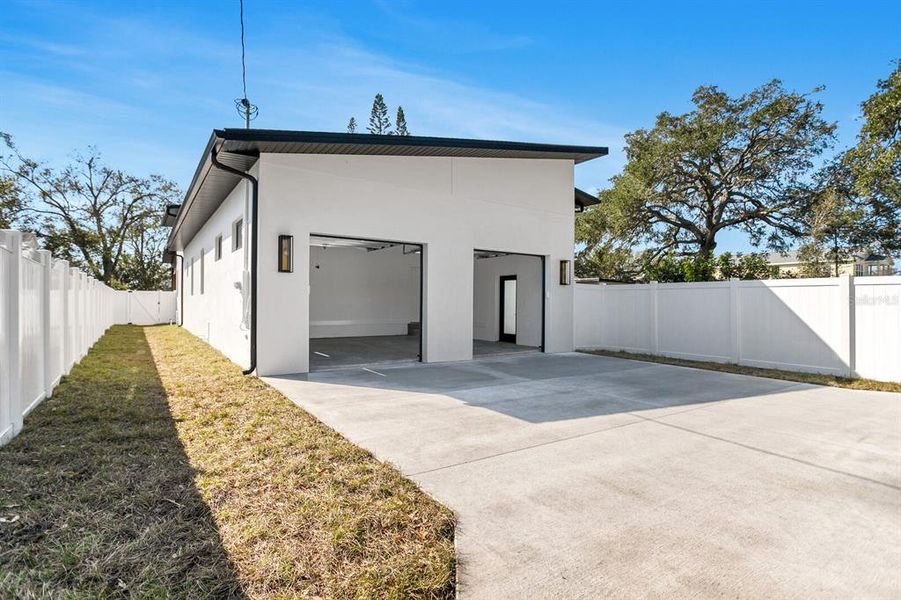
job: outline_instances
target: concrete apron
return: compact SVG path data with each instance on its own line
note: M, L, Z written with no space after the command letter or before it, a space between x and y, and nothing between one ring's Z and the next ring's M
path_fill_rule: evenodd
M375 365L407 365L419 362L419 338L415 336L364 336L354 337L315 338L310 340L310 361L311 371L342 369L353 367L371 367ZM537 348L522 346L510 343L473 340L473 352L476 357L493 356L491 357L540 352Z
M844 390L580 354L529 354L432 365L378 366L378 374L357 368L265 380L341 434L394 465L458 514L459 594L464 598L727 597L899 597L901 550L901 408L898 394Z

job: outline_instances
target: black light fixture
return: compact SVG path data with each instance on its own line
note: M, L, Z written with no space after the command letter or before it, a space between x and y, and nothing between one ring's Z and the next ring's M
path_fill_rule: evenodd
M560 260L560 266L559 279L560 285L571 285L571 260Z
M293 272L293 236L289 235L278 235L278 272L283 273L289 273Z

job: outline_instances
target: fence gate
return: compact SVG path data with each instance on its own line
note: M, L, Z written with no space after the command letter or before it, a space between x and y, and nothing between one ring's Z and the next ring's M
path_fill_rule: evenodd
M128 322L132 324L141 325L151 325L160 323L160 304L161 300L159 292L152 292L132 291L128 293Z

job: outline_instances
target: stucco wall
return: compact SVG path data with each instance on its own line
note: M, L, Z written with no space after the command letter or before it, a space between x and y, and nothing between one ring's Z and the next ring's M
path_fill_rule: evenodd
M538 347L541 343L541 319L542 296L541 259L537 257L513 255L476 259L474 263L473 334L475 339L494 341L499 340L499 319L500 277L506 275L517 275L517 344Z
M370 252L363 248L333 247L326 248L310 246L310 337L370 336L383 335L406 335L408 323L419 320L419 272L420 254L414 253L404 254L404 246L397 246Z
M245 249L249 249L250 232L247 226L248 219L244 217L246 184L242 182L237 185L222 204L185 248L184 273L185 277L183 293L179 292L179 304L184 298L183 326L195 335L207 341L234 362L245 367L249 364L249 330L242 326L242 292L234 285L242 282ZM232 225L238 218L245 218L244 248L232 251ZM214 247L216 235L223 235L221 260L215 260ZM204 254L204 292L200 293L200 253ZM194 271L194 290L191 294L191 273L192 263ZM178 285L182 285L180 268Z
M473 250L477 248L547 256L546 349L549 353L573 350L572 286L561 286L552 278L558 259L572 260L574 228L573 205L573 162L568 160L485 159L467 158L263 154L258 162L260 179L260 244L258 348L258 370L261 375L308 371L310 278L308 238L311 233L380 239L424 244L424 360L429 362L463 360L472 358L473 318ZM294 235L295 271L289 274L276 272L277 235Z

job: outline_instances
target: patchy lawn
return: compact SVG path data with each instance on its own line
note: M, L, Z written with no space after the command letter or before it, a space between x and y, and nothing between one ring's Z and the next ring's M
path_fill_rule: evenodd
M323 597L448 598L454 595L453 515L393 469L338 435L259 380L242 376L239 369L216 351L177 327L113 327L45 402L26 420L25 431L0 451L0 597L139 597L162 598L234 597Z
M585 353L627 359L689 367L724 372L821 385L853 389L877 391L901 392L901 383L879 381L868 379L853 379L830 375L757 368L738 365L688 360L652 355L617 351L597 350L584 350Z

